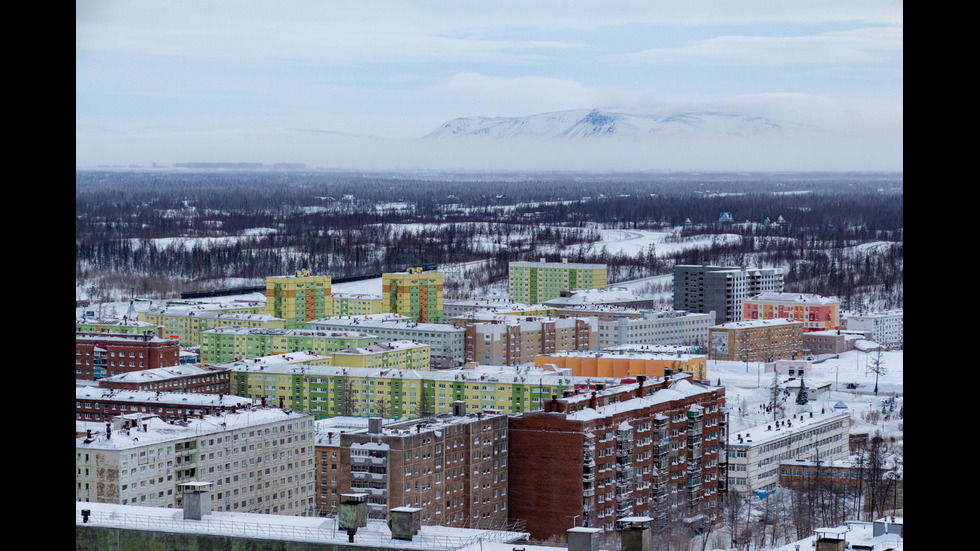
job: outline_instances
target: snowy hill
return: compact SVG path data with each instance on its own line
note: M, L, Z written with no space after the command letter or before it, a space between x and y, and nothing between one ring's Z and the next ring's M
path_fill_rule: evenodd
M464 117L451 120L423 138L427 140L444 140L462 137L486 137L499 139L520 138L565 139L592 139L598 137L642 138L670 134L702 134L732 136L752 136L784 130L803 129L802 125L780 122L757 116L710 112L690 112L665 115L655 115L615 109L580 109L554 112L520 117Z

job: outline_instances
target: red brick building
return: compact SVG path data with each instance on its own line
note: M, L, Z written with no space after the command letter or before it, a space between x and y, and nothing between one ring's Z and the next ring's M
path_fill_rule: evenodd
M205 394L231 394L231 380L230 369L205 364L181 365L128 372L101 379L99 383L99 387L120 390L138 390L172 392L183 392Z
M574 525L613 531L619 518L647 515L658 522L655 531L675 523L718 519L721 515L718 494L725 489L727 422L724 389L693 382L690 374L682 373L655 379L640 378L637 382L563 398L554 397L543 410L510 417L510 518L527 520L527 530L535 540L563 534Z
M76 387L76 421L89 422L101 421L106 422L117 416L138 413L157 416L165 420L180 420L228 411L247 410L253 407L251 399L231 395L115 390L96 387Z
M179 341L175 339L165 339L149 335L134 335L76 332L76 379L95 380L128 372L179 365Z

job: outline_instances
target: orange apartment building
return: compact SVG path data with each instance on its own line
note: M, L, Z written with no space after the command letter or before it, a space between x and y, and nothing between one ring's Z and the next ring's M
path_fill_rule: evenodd
M654 377L664 377L666 373L687 372L696 380L705 380L707 376L707 356L694 354L643 353L635 352L624 353L607 352L569 352L535 355L534 364L538 367L551 363L560 369L571 369L574 376L593 377L634 378L639 376Z
M762 319L788 319L802 322L804 332L830 330L840 328L840 299L812 294L773 292L760 294L744 301L742 305L742 320L747 321Z
M779 359L794 359L802 353L803 322L780 318L779 319L753 320L727 323L709 328L710 359L734 361L760 361L769 362Z

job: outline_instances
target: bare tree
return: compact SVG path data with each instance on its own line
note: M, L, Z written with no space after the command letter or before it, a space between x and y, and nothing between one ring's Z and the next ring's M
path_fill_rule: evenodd
M875 374L875 379L874 396L878 395L879 377L887 373L886 363L883 354L884 350L881 344L879 344L870 361L868 364L868 369Z

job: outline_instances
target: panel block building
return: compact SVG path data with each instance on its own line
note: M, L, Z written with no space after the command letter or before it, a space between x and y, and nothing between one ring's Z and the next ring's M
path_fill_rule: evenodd
M784 319L731 322L709 328L710 358L717 360L740 361L760 361L769 362L779 359L792 359L802 354L803 350L802 344L803 322Z
M606 288L607 282L607 265L560 262L546 262L542 258L540 262L511 262L508 268L508 293L511 301L527 304L538 304L560 297L563 291L569 291Z
M331 276L314 276L306 269L289 276L271 276L266 278L266 315L284 319L286 328L305 328L307 321L332 316Z
M652 379L549 401L544 410L510 417L509 429L510 461L510 515L526 520L531 537L539 540L561 535L572 526L590 527L612 532L620 520L643 515L656 520L655 530L694 519L716 520L720 514L718 495L724 486L727 432L724 388L692 383L689 374L674 374L662 379Z
M366 493L368 518L388 519L391 509L399 507L419 508L421 525L504 527L508 519L508 422L505 414L466 413L459 411L402 422L379 418L370 418L366 429L331 425L329 420L317 422L317 459L322 462L319 471L320 490L317 501L320 514L331 514L337 510L340 494L350 493Z
M840 325L840 300L833 297L825 297L820 295L800 293L780 293L773 292L759 294L746 299L743 303L742 319L746 320L783 318L802 322L805 332L839 329Z
M426 272L419 268L412 268L405 272L382 274L382 311L386 313L397 313L410 317L413 321L423 323L443 323L443 274L439 272Z
M700 313L708 313L714 310L716 324L742 320L742 302L748 298L762 293L782 291L784 274L779 268L754 268L696 265L676 265L673 271L673 309Z

